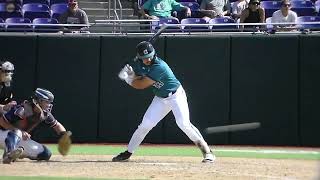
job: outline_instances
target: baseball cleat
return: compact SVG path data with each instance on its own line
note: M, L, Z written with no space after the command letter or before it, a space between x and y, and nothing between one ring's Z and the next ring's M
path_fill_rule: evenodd
M207 153L202 161L204 163L213 163L214 162L216 158L215 155L211 154L212 153Z
M3 157L3 164L9 164L14 161L18 158L20 157L20 156L23 152L23 148L19 147L20 148L17 148L13 150L10 152L4 154Z
M133 153L131 153L127 151L126 151L124 152L123 152L118 155L114 157L113 157L112 161L115 162L123 162L128 161L132 154Z

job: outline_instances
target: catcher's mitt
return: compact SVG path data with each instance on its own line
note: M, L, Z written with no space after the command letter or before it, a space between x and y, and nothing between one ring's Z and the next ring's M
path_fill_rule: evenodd
M58 142L58 150L61 155L66 156L68 153L71 146L72 140L71 142L71 137L69 137L73 134L72 133L71 131L65 131L67 132L62 132L60 138Z

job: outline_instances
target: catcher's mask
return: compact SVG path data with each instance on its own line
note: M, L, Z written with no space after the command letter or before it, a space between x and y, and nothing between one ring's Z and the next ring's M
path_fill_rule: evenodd
M39 104L43 111L50 112L53 106L54 95L48 90L40 88L37 88L35 91L33 96L32 97L34 103Z
M153 58L155 54L155 50L151 43L146 41L143 41L141 42L136 46L137 56L139 59L145 59L149 58L153 59Z
M7 61L3 62L0 62L0 77L1 81L5 83L6 85L10 86L10 82L12 81L12 78L14 70L14 66L11 62Z

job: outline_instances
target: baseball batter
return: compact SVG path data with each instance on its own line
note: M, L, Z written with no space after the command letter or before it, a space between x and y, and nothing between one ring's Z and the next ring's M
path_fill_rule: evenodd
M31 139L31 135L29 134L35 127L41 123L45 123L47 125L51 127L60 135L67 132L66 131L65 127L59 122L55 119L51 112L52 107L52 103L54 99L54 95L49 91L41 88L37 88L34 93L30 100L26 100L22 103L14 106L7 112L0 117L0 148L4 149L3 160L3 164L9 164L14 161L18 158L28 158L32 160L49 160L52 154L49 149L45 146Z
M170 111L173 111L178 127L199 147L203 155L203 159L202 162L214 162L215 157L197 128L191 124L189 117L189 112L186 94L180 82L179 82L166 62L161 59L157 56L151 43L144 41L137 45L136 49L138 54L131 65L127 64L119 73L119 78L123 80L132 87L138 89L144 89L150 87L153 89L155 96L145 114L141 123L133 134L129 143L127 151L121 153L112 159L113 162L127 161L138 147L151 129L156 126L158 122L162 120Z

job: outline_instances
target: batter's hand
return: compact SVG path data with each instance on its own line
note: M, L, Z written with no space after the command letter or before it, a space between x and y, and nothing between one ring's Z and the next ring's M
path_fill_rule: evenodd
M136 76L134 71L132 67L128 64L126 64L123 69L119 72L118 77L123 80L126 81L127 84L131 85L132 82L135 77Z

